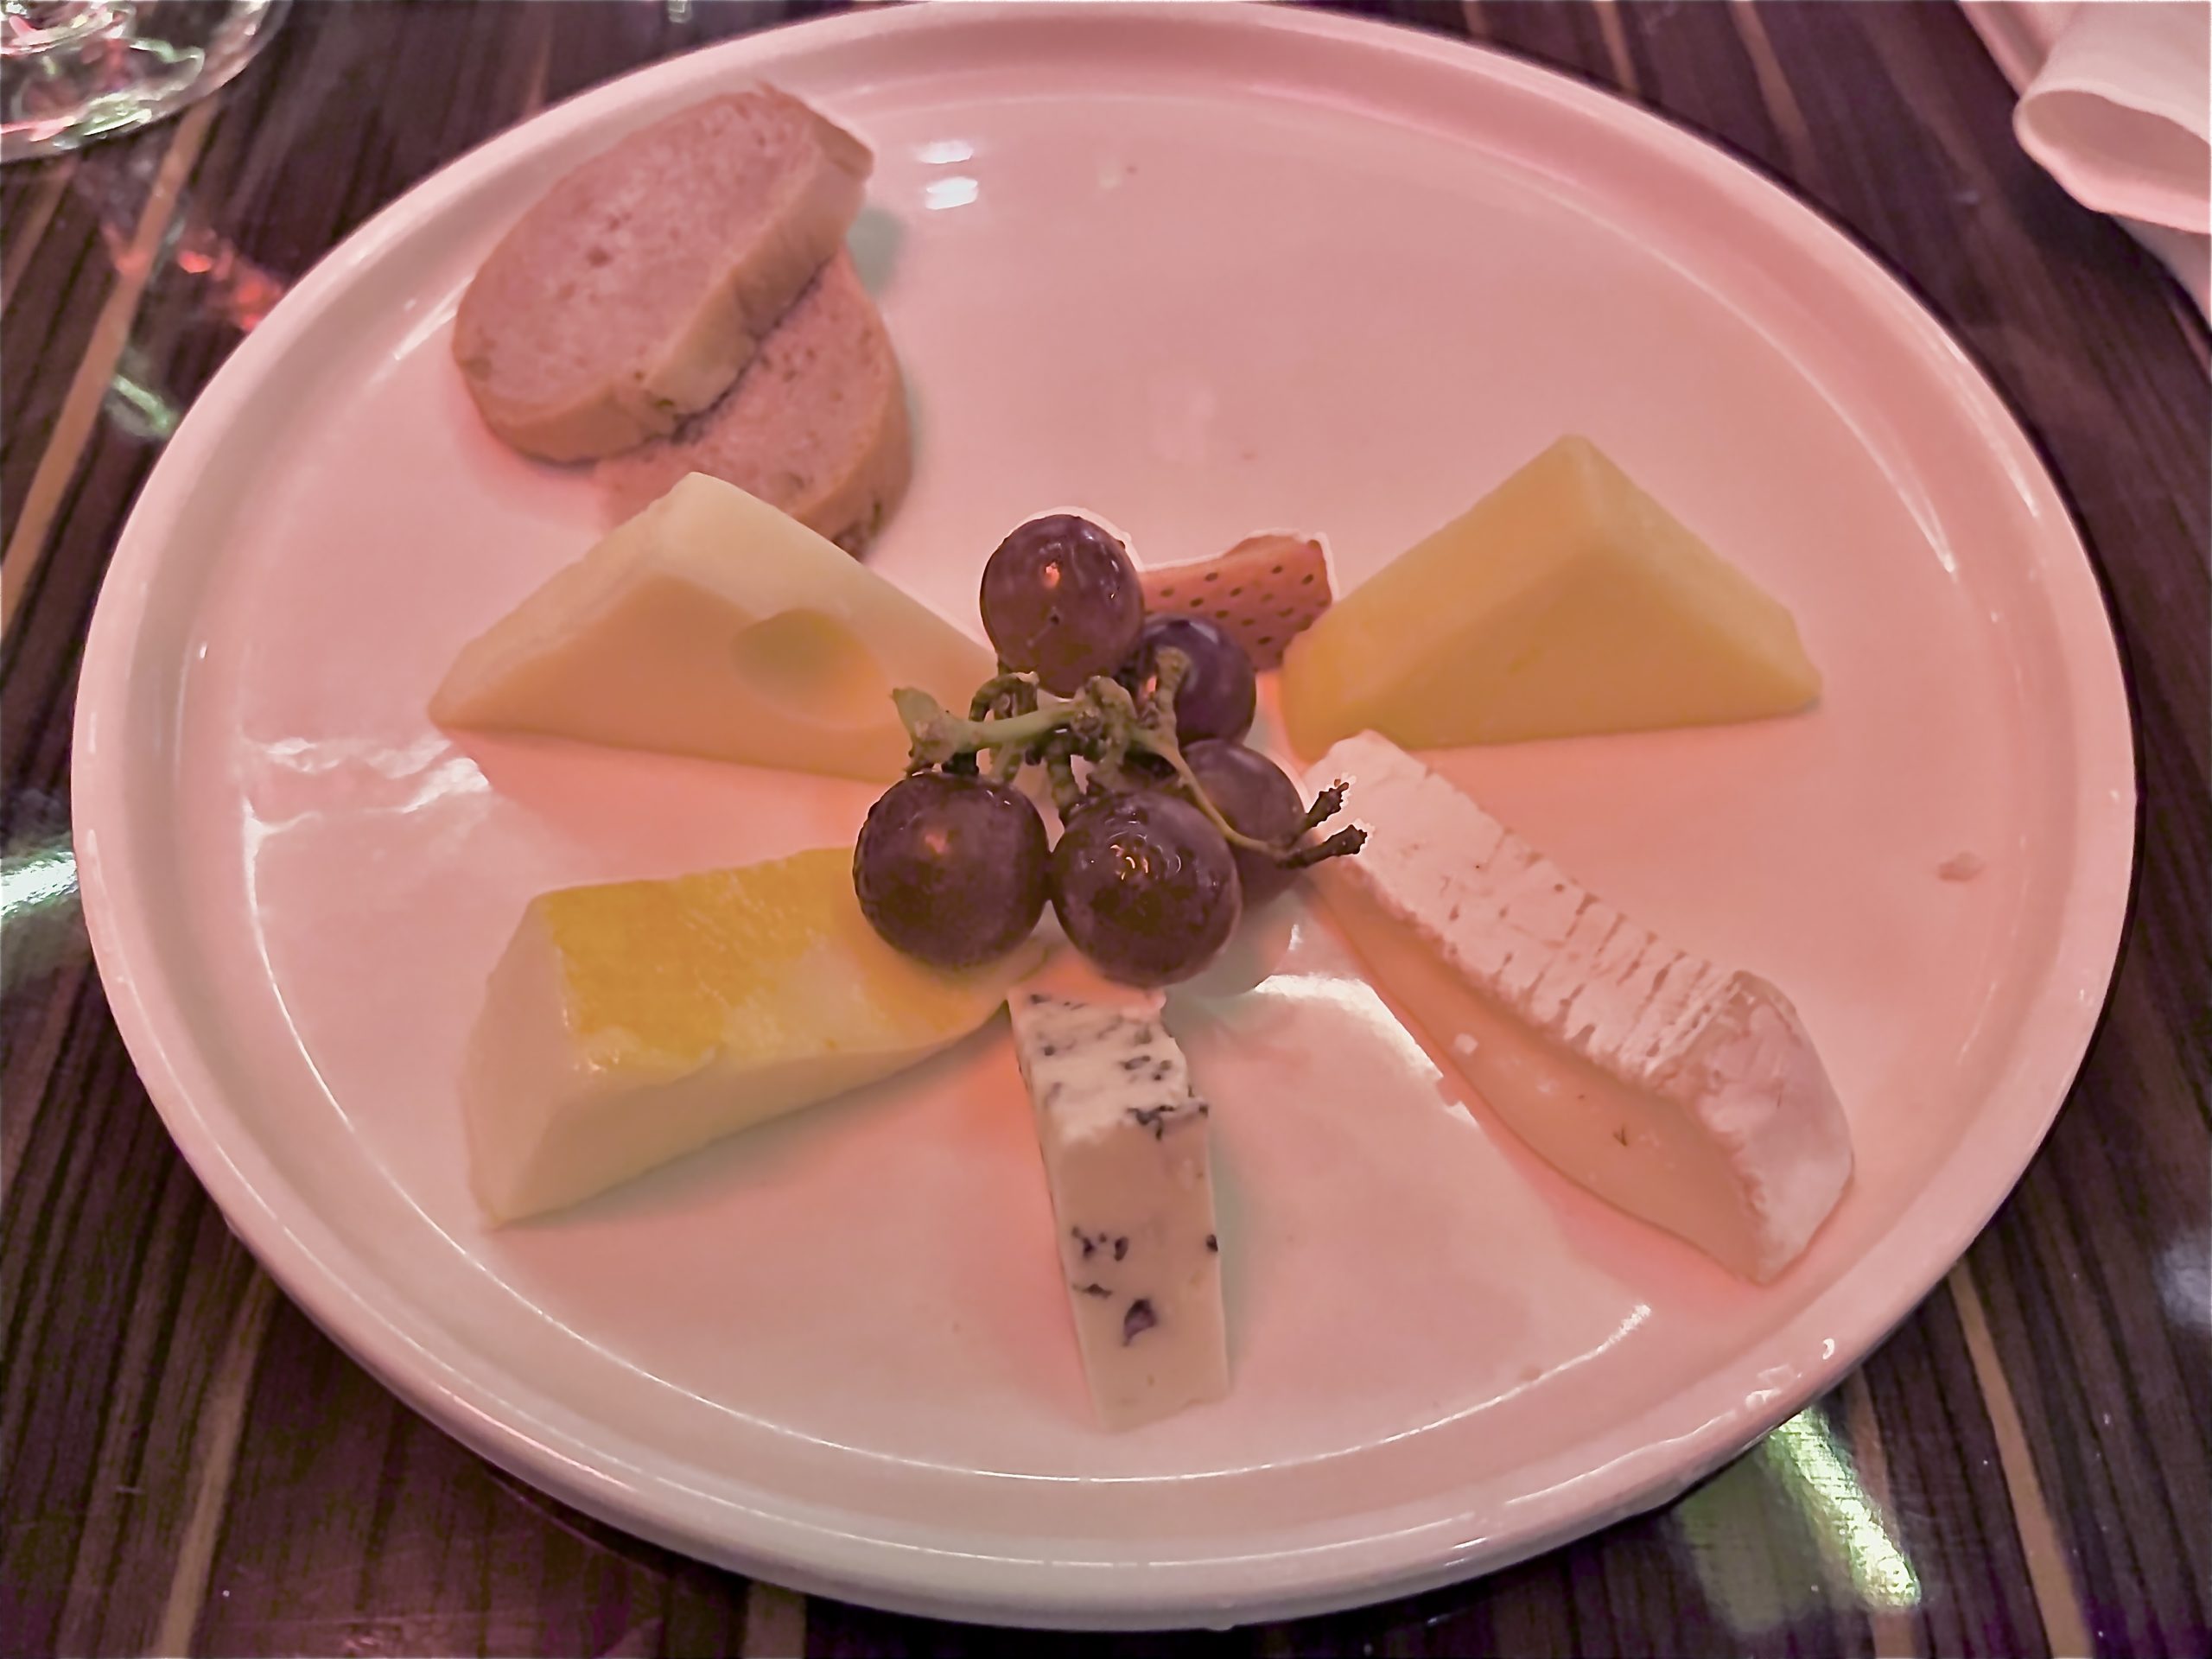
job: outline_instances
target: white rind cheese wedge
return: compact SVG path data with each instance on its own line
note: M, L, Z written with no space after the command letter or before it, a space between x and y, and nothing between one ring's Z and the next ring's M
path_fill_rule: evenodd
M1610 1203L1687 1239L1747 1279L1766 1282L1795 1261L1834 1206L1853 1167L1847 1119L1801 1020L1782 991L1756 976L1705 961L1659 938L1583 888L1454 788L1386 740L1370 734L1338 742L1306 779L1306 793L1344 779L1353 816L1370 834L1361 854L1315 867L1316 887L1384 989L1424 1028L1439 1060L1463 1074L1501 1120L1554 1167Z
M1098 1417L1108 1428L1129 1428L1226 1395L1229 1370L1208 1145L1208 1104L1193 1095L1184 1056L1160 1024L1159 997L1105 993L1098 1001L1067 995L1057 980L1020 987L1007 1000L1019 1062L1032 1102L1059 1238L1059 1254L1089 1387Z
M448 728L531 733L607 746L885 781L900 775L909 745L890 696L895 686L918 686L958 710L995 666L991 652L815 532L733 485L696 473L620 526L461 651L429 706L432 720Z

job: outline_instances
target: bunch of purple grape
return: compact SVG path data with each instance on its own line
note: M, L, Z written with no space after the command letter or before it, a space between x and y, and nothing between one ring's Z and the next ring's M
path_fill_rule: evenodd
M1230 635L1202 616L1146 616L1136 571L1123 545L1100 525L1076 515L1053 515L1022 524L994 552L982 574L980 611L1001 666L962 721L917 691L897 694L914 742L913 768L873 806L855 846L855 883L863 913L894 948L940 967L967 967L995 958L1028 937L1049 900L1070 940L1108 976L1141 986L1171 983L1204 969L1232 936L1244 910L1276 896L1302 866L1359 849L1361 831L1348 828L1317 842L1309 834L1342 804L1335 788L1306 808L1289 777L1242 741L1254 721L1257 683L1249 656ZM1053 843L1033 798L1015 785L1022 766L1044 767L1063 828Z

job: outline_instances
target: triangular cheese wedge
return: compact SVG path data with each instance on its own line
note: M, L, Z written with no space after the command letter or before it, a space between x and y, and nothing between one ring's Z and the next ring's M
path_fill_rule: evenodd
M1748 720L1802 710L1819 697L1821 683L1787 609L1708 548L1585 438L1564 437L1471 507L1343 597L1290 645L1281 673L1282 705L1291 741L1302 754L1315 755L1338 740L1370 728L1410 747L1436 747Z
M734 1131L855 1089L913 1065L969 1033L996 1014L1010 985L1038 967L1046 945L1032 939L995 963L958 973L937 970L894 951L863 918L853 889L851 849L839 846L730 870L554 891L531 900L490 981L464 1065L462 1094L474 1190L493 1219L512 1219L575 1203Z
M1308 794L1341 779L1369 839L1357 857L1330 860L1312 872L1315 889L1385 994L1417 1024L1438 1064L1465 1078L1493 1113L1541 1158L1609 1204L1681 1236L1747 1279L1767 1283L1798 1258L1838 1203L1854 1165L1847 1119L1802 1018L1781 990L1756 975L1700 957L1661 938L1587 890L1437 774L1383 740L1368 734L1335 745L1305 779Z
M734 486L695 473L609 535L463 650L429 704L432 720L448 728L532 733L599 744L872 779L897 778L909 747L890 696L894 686L918 685L957 709L995 668L991 652L818 535Z

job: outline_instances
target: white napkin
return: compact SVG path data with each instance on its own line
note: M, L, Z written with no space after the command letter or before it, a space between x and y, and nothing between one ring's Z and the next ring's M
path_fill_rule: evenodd
M2212 6L2202 0L1969 0L1963 10L2006 76L2022 94L2014 116L2014 130L2024 148L2084 206L2114 216L2168 266L2202 311L2212 318Z

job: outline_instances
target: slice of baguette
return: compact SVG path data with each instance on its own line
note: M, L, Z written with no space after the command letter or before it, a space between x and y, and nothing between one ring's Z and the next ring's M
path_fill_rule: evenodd
M889 336L848 254L840 252L794 305L728 394L671 435L602 461L597 470L610 524L628 518L693 472L707 473L764 499L857 556L904 494L911 473L909 427L903 381Z
M507 233L476 274L458 308L453 352L480 410L494 432L523 452L560 462L607 455L674 429L683 417L721 397L801 291L837 249L859 208L873 159L864 144L785 93L765 87L698 104L626 137L558 181Z

